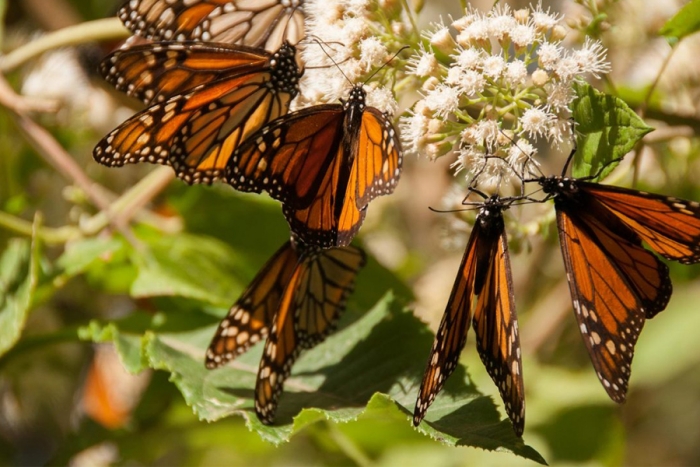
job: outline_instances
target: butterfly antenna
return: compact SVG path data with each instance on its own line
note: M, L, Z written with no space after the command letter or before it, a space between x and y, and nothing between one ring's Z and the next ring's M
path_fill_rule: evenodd
M474 187L468 187L466 195L461 203L466 206L481 206L485 201L478 201L480 202L472 201L468 201L468 198L474 193L480 196L485 200L490 199L490 196Z
M576 121L572 118L570 118L571 135L572 143L572 149L565 163L564 167L562 171L562 177L566 176L569 167L578 148L577 141L575 137L574 126Z
M457 213L469 211L473 211L474 209L475 208L471 207L461 209L457 209L443 210L435 208L429 206L428 209L433 212L438 213ZM466 206L473 206L470 204ZM474 205L478 204L479 203L474 203Z
M380 67L376 70L365 80L364 85L368 82L380 71L395 59L400 53L409 48L410 48L407 44L400 49L388 60Z
M343 71L341 67L339 65L333 58L325 49L324 46L324 42L322 42L319 38L314 36L313 38L314 42L318 43L318 44L326 55L338 69L345 78L352 86L352 82Z

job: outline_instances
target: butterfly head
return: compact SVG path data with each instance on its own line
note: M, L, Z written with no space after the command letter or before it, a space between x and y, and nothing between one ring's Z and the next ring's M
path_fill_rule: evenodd
M547 177L542 177L536 181L542 186L542 190L548 195L548 198L557 197L555 198L565 197L569 197L578 192L579 190L578 183L576 179L559 176L551 176Z
M492 195L485 200L479 210L477 217L478 222L480 222L483 227L491 226L500 221L502 224L502 211L508 209L510 203L496 195Z
M346 111L351 108L356 108L360 110L360 111L364 111L366 105L366 101L367 93L363 88L363 84L354 85L350 92L347 100L341 99L343 106Z

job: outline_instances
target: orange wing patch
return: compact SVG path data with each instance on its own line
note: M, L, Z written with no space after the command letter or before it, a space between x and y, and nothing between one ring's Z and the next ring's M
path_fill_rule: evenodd
M624 402L626 395L635 344L647 317L651 317L665 308L671 293L671 284L666 266L641 246L641 241L620 221L592 199L583 209L574 211L565 201L555 199L559 232L564 262L575 312L581 333L598 377L611 398L617 402Z

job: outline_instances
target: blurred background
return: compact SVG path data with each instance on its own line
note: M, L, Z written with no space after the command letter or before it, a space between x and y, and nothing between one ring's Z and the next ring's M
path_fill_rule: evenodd
M110 200L146 179L149 185L146 209L133 199L133 216L143 228L175 235L182 231L208 236L230 246L242 255L230 293L233 298L288 235L275 203L235 193L226 186L189 187L146 163L112 170L94 163L91 150L101 137L133 113L136 105L109 88L94 71L101 58L118 44L117 40L54 50L4 73L13 90L38 104L56 105L50 112L31 112L32 118L54 138L89 179L81 185L67 164L52 165L26 134L32 130L0 106L0 251L12 251L15 237L29 234L37 212L42 213L43 243L38 264L40 278L20 342L0 359L0 465L70 464L75 465L510 465L534 463L511 454L446 446L417 433L408 422L367 420L341 425L323 422L311 425L277 448L246 428L242 418L234 416L211 423L199 422L165 372L144 370L137 375L128 373L110 345L77 340L77 331L95 319L106 321L126 317L134 308L164 307L163 303L136 302L126 294L134 269L124 257L121 269L81 268L78 275L56 261L64 257L76 225L85 232L95 220L94 196ZM700 267L669 264L675 292L667 309L647 323L637 344L627 402L620 407L609 400L594 373L573 316L555 231L551 222L543 226L546 235L527 235L524 228L511 236L513 272L524 359L527 411L525 441L553 465L700 465L700 312ZM669 61L670 47L657 31L683 5L680 1L602 0L596 3L606 27L602 38L614 71L596 86L621 97L637 110L651 84L660 75L657 91L644 111L647 124L658 129L647 137L639 157L638 188L700 201L700 162L698 152L700 69L700 42L695 35L683 40ZM366 250L410 288L403 298L434 332L442 315L468 237L469 225L456 223L453 216L431 212L452 191L462 189L450 171L450 156L434 161L409 155L396 193L374 200L359 237ZM6 54L50 31L116 14L119 0L1 0L0 45ZM501 405L498 393L479 360L471 337L461 359L475 385ZM585 8L572 1L542 2L574 25L592 21ZM459 1L426 1L421 24L460 14ZM558 174L564 159L558 153L542 171ZM530 215L513 209L512 222L528 225ZM246 213L263 216L251 228L239 217ZM473 2L474 9L489 10L490 2ZM529 6L529 2L510 1L514 9ZM567 39L572 46L582 39L573 34ZM176 310L189 304L171 303Z

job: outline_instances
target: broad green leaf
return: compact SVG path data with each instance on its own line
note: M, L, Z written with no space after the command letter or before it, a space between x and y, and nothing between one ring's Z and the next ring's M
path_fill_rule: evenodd
M24 239L12 239L0 258L0 355L4 354L16 344L20 337L31 305L33 294L36 288L38 272L38 242L35 237L31 242Z
M262 194L241 193L224 186L213 188L200 185L190 186L183 184L174 184L177 195L169 198L184 220L188 232L216 238L229 245L246 264L261 266L276 249L289 238L289 228L282 214L280 203ZM257 271L251 271L251 277Z
M670 19L666 22L659 32L659 34L666 37L670 44L674 44L685 37L694 33L700 30L700 0L691 0Z
M63 269L63 273L67 278L75 276L84 272L95 262L123 248L123 242L119 239L112 237L98 237L96 238L88 238L73 242L67 245L65 250L58 260L57 265Z
M148 367L143 355L142 347L143 339L141 335L129 333L122 333L114 322L102 327L97 321L93 321L87 326L79 329L78 334L81 339L99 343L111 342L114 345L121 362L127 371L133 374L137 374Z
M186 401L201 419L212 421L234 414L243 416L249 428L265 439L276 444L284 442L308 425L323 419L338 423L354 421L362 414L404 419L409 425L414 404L433 338L425 326L409 312L403 311L389 295L361 317L347 316L341 322L341 329L317 347L303 354L294 367L281 398L275 426L263 426L253 413L253 392L261 349L260 344L228 366L211 371L203 367L204 352L215 330L215 325L184 333L148 334L147 353L151 367L171 372L171 380L178 386ZM425 421L417 428L419 432L449 445L466 445L491 450L504 450L543 463L542 456L514 436L509 420L501 421L493 401L480 393L471 385L463 367L459 366L429 411ZM352 302L346 315L357 315Z
M180 309L167 312L159 312L155 313L138 311L134 312L122 319L103 324L97 320L92 320L89 324L78 329L78 335L80 339L97 343L112 342L122 362L127 370L132 373L137 373L148 367L144 346L146 333L153 332L170 333L193 329L218 324L219 318L214 317L207 313L183 313Z
M138 298L158 296L178 296L202 301L221 306L229 307L234 301L236 291L241 289L241 269L245 268L245 263L237 259L236 254L224 243L209 237L186 234L180 234L176 236L160 236L148 239L149 250L142 253L134 252L134 262L137 266L138 273L131 287L131 295Z
M645 124L641 118L622 100L598 91L586 83L575 83L575 89L577 96L572 105L573 118L576 122L577 142L577 152L572 169L572 176L578 178L593 176L603 178L615 168L621 158L631 150L643 136L653 130Z

